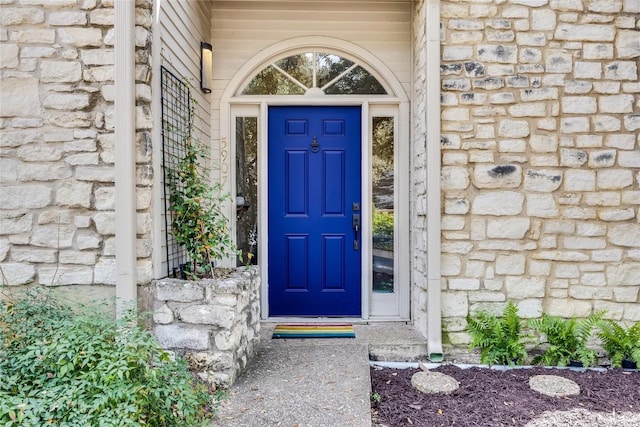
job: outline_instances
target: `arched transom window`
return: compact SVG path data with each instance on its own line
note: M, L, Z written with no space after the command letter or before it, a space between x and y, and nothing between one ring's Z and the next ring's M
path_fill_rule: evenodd
M329 95L386 95L387 91L377 78L360 65L351 60L335 54L314 51L292 55L272 62L251 79L241 92L242 95L310 95L314 96Z

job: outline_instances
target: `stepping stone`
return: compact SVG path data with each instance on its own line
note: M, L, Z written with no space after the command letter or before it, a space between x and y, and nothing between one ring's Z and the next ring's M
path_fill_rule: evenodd
M536 375L529 378L529 385L531 389L545 395L553 397L561 397L581 394L580 393L580 388L578 384L571 380L559 376L551 375Z
M437 372L422 371L414 374L411 380L412 386L419 391L428 394L439 394L437 393L449 394L459 388L459 382L450 376Z

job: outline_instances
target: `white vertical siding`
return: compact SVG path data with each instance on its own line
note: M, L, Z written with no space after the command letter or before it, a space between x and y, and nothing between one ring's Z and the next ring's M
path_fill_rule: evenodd
M197 103L195 111L195 124L194 134L203 142L207 144L211 141L211 125L210 116L212 95L203 93L200 88L200 42L211 42L211 9L208 2L198 1L170 0L159 0L159 13L158 24L154 27L154 31L159 31L160 47L154 49L154 54L160 53L160 64L169 69L172 73L188 82L191 87L191 95ZM162 252L163 262L160 273L161 277L166 275L166 231L164 213L164 200L156 200L162 205L160 221L162 225L160 235L156 239L157 243L154 249ZM155 141L155 156L162 156L161 147L161 141ZM157 170L158 182L160 186L164 185L161 170ZM154 78L160 78L160 69L154 69ZM158 119L155 126L163 126ZM161 117L159 113L155 117Z
M393 71L408 93L410 88L411 72L411 0L379 1L346 0L342 1L313 0L281 1L213 1L212 3L212 36L215 44L214 61L214 78L215 100L219 99L221 93L241 66L261 50L275 43L292 38L306 36L322 36L343 39L360 46L374 54Z
M160 19L160 36L162 45L161 54L162 64L178 76L182 77L192 85L191 93L197 103L195 130L200 133L201 140L206 141L210 138L209 113L211 105L211 95L204 94L200 89L200 43L204 41L209 42L211 38L210 20L211 16L211 10L208 2L175 0L165 0L161 2Z

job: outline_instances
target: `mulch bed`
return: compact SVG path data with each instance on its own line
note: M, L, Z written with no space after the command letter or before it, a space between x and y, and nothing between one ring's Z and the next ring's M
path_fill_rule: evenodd
M454 377L460 384L460 389L449 395L427 395L417 391L411 385L411 377L418 369L371 368L372 393L380 395L380 402L372 401L374 425L382 426L521 426L546 411L564 411L576 408L609 413L630 412L640 413L640 373L613 369L602 372L596 371L581 372L563 369L533 368L502 371L480 368L462 369L448 364L434 370ZM581 388L581 394L573 397L552 398L529 389L528 378L534 375L555 375L574 380Z

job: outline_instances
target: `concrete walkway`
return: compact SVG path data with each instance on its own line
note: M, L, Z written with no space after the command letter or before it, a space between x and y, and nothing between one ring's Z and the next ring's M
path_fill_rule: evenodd
M231 389L227 400L223 404L214 425L226 427L254 427L271 426L294 427L371 427L370 400L370 383L368 345L361 339L318 339L270 340L274 324L264 324L262 328L262 341L257 355Z

